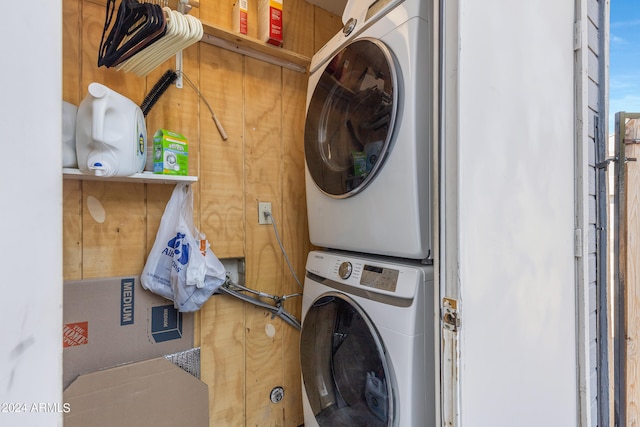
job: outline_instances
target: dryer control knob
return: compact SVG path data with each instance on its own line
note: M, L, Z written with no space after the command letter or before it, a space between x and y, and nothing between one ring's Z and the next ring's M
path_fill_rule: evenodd
M340 264L339 269L339 276L343 279L348 279L352 273L352 264L349 262L344 262Z
M345 37L350 35L353 31L355 28L357 23L357 19L353 18L350 18L346 23L344 26L342 31Z

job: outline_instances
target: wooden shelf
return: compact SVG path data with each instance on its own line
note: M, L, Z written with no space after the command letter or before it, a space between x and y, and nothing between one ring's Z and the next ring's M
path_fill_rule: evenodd
M262 41L209 24L202 22L203 28L205 33L201 41L213 45L266 62L299 72L306 73L311 62L310 58L291 51L274 46Z
M185 176L169 175L155 174L151 172L145 172L139 173L129 176L103 177L92 175L82 173L79 169L67 168L63 168L63 177L67 179L96 181L115 182L130 182L156 184L174 184L182 182L191 183L197 182L198 178L197 176Z

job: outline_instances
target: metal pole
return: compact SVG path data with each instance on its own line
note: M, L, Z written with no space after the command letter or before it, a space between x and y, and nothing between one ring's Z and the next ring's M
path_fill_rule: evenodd
M606 138L600 124L599 117L595 117L594 134L596 141L596 164L604 166L596 168L596 201L597 205L596 212L596 245L597 251L596 256L597 324L598 353L597 357L598 365L598 425L609 426L609 344L610 346L608 319L609 312L608 307L609 300L608 291L608 244L608 217L607 170L608 163L606 149Z

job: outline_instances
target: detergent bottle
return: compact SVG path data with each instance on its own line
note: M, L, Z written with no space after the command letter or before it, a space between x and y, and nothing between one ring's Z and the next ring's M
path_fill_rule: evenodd
M146 163L146 146L147 136L145 118L139 106L124 96L99 83L94 82L88 85L88 93L79 106L77 115L76 128L76 148L78 167L82 173L103 177L120 176L129 176L143 171Z

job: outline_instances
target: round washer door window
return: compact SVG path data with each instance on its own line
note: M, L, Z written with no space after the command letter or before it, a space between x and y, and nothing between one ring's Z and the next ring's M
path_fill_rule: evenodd
M306 393L315 418L320 426L352 426L381 427L392 426L394 417L394 405L393 380L383 343L374 325L360 307L348 296L338 293L328 293L316 300L309 309L302 327L300 350L302 376Z
M343 198L356 194L363 189L372 181L382 165L389 150L397 109L397 77L394 62L389 50L381 41L373 39L360 39L348 45L334 56L321 75L308 105L305 127L305 154L308 170L319 189L329 196Z

